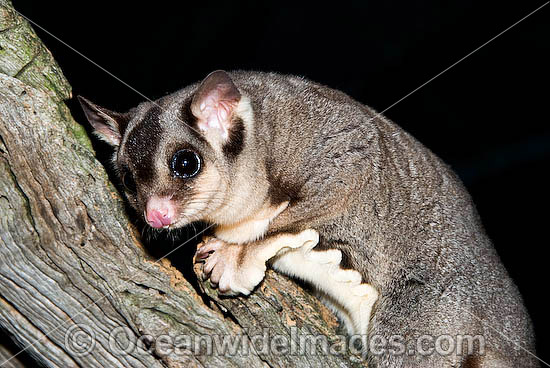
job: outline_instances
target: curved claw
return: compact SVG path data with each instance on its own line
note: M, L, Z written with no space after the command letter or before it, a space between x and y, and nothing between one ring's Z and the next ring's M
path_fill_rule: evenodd
M200 262L204 262L204 260L208 258L211 254L220 248L223 244L220 240L215 239L211 239L199 248L197 250L195 254L195 260Z
M217 258L215 253L211 255L211 256L207 258L203 267L202 277L203 281L207 280L209 278L212 271L216 265L217 263Z

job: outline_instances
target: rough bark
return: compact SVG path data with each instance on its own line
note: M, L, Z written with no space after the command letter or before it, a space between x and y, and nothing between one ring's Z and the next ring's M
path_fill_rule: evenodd
M0 365L2 361L3 362L7 362L1 366L4 368L23 368L25 367L24 363L19 360L20 356L13 357L13 355L17 353L17 350L11 349L8 347L4 345L0 345Z
M37 362L48 367L118 367L271 366L275 367L358 366L363 365L357 356L344 354L326 354L318 348L313 351L278 353L275 347L254 346L253 341L268 330L269 336L280 335L279 344L301 335L328 335L335 342L337 322L335 318L313 297L292 281L271 272L254 294L247 298L218 298L216 291L205 285L198 292L166 258L157 263L141 245L139 234L129 220L118 192L110 183L102 165L96 160L85 130L74 121L64 101L71 98L71 88L57 64L26 21L14 11L9 0L0 0L0 327ZM216 350L212 352L186 345L191 339L213 336L241 337L241 347L233 354ZM113 350L113 343L126 347L127 335L132 341L141 336L142 343L126 355ZM6 363L12 352L0 346L0 367L21 366L17 356ZM184 338L176 341L177 349L156 339L161 335ZM110 340L110 334L120 326L126 330Z

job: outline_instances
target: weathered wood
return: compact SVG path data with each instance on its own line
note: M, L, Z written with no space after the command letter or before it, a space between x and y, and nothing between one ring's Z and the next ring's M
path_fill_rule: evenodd
M25 366L23 362L18 358L20 358L19 356L12 358L13 355L17 353L17 350L12 349L4 345L0 345L0 364L1 362L5 362L7 363L1 366L4 368L24 368Z
M167 259L157 262L142 247L138 233L127 217L121 198L109 181L104 169L96 159L85 131L72 117L63 101L71 97L71 89L60 69L27 22L14 11L9 1L0 0L0 326L37 361L48 367L117 367L272 366L276 367L361 366L359 358L345 354L323 354L320 350L280 352L277 348L261 349L252 342L268 330L271 343L275 334L280 344L302 334L332 336L330 341L336 342L336 318L314 298L293 282L271 272L256 292L248 298L221 298L207 285L202 285L212 302L206 306L201 296ZM211 336L241 337L241 348L232 354L203 348L198 351L184 343ZM112 344L128 342L123 332L113 338L112 331L125 331L133 341L139 337L145 342L126 354L117 353ZM179 338L176 349L155 339L162 335ZM0 349L0 367L17 366L17 357L3 365L8 351Z

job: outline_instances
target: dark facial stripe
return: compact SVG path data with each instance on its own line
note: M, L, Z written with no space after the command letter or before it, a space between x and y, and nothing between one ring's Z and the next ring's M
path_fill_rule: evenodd
M155 156L159 146L163 130L160 121L160 116L162 111L160 107L155 105L146 112L143 118L130 132L125 146L128 157L130 166L135 170L136 181L151 182L154 178L155 167L154 169Z
M191 98L188 98L182 105L180 109L180 115L179 117L181 121L190 126L194 128L198 128L196 126L197 118L192 114L191 109Z
M234 120L231 128L229 132L229 136L228 140L224 145L222 149L224 153L229 159L233 159L241 153L243 149L245 136L245 129L244 124L241 118L237 117Z
M180 123L186 125L187 129L191 135L199 141L206 142L205 138L200 134L199 129L197 123L197 118L192 114L191 109L191 105L192 99L188 98L182 105L179 112L179 117Z

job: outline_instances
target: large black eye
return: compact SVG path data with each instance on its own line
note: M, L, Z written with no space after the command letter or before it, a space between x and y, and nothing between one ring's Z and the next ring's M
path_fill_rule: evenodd
M124 172L126 173L123 173L122 180L124 186L128 191L132 193L136 193L137 189L136 188L136 184L134 179L132 173L128 172Z
M185 149L179 151L175 153L171 160L171 169L174 176L182 178L189 178L193 177L198 174L201 168L201 160L198 154L190 150Z

